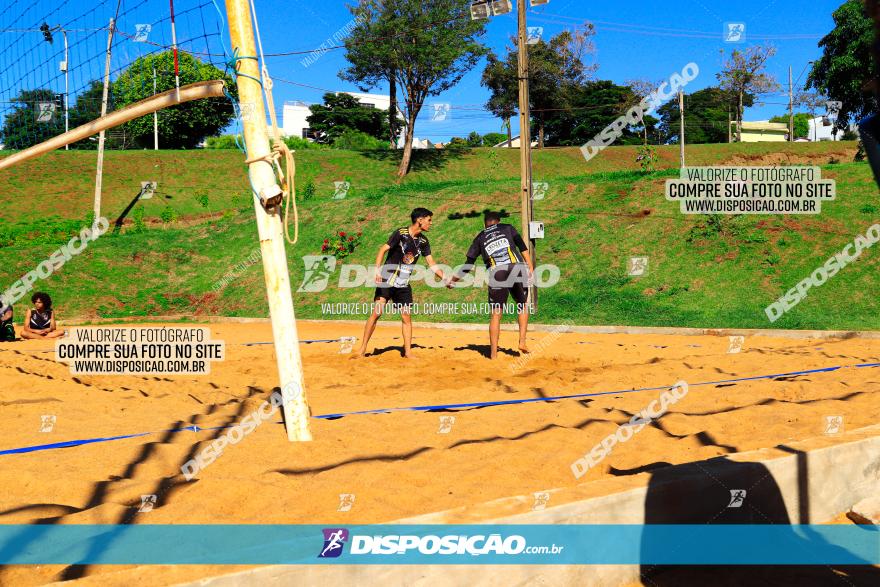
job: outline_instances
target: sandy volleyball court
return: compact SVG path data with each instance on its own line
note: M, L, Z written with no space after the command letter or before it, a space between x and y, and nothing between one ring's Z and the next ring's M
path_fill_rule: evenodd
M212 338L226 341L228 360L214 364L209 376L72 376L66 366L55 361L49 342L35 341L0 344L0 405L4 425L0 450L68 441L147 433L142 436L74 447L0 456L0 520L5 524L133 524L378 523L466 506L505 497L588 484L553 499L573 499L590 493L589 482L602 478L637 480L662 466L777 445L823 435L830 417L841 416L845 430L876 424L880 406L880 367L862 366L880 361L880 340L822 340L746 337L741 353L730 354L728 337L533 333L531 346L544 349L522 362L515 351L516 333L502 332L500 360L487 360L485 331L414 328L416 361L401 359L398 323L384 321L375 332L373 355L354 360L340 353L339 342L302 345L307 394L314 416L386 408L501 401L614 391L622 392L575 399L437 411L403 411L312 420L313 443L288 443L278 413L224 453L192 481L186 481L179 467L224 431L178 430L186 426L219 427L236 423L268 399L277 381L272 345L244 345L272 340L270 324L212 324ZM578 480L570 465L662 393L621 391L670 385L680 380L688 382L690 391L658 422L641 430ZM117 567L70 568L48 566L0 569L0 584L31 585L84 576L99 584L112 584ZM334 339L360 335L360 324L301 323L301 339ZM170 584L172 579L210 574L210 569L160 567L138 584ZM839 366L837 370L746 381L721 381ZM153 510L141 512L142 495L157 495ZM340 493L355 496L349 511L340 511ZM52 432L41 432L42 416L55 416Z

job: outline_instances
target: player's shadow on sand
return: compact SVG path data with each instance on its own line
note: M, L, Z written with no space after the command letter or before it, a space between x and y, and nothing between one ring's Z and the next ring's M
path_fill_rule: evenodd
M766 466L758 462L737 462L724 457L675 466L662 462L643 467L651 472L645 503L645 529L642 536L641 551L644 558L650 550L661 552L678 549L694 551L700 546L691 541L677 545L670 544L667 536L659 530L652 530L651 525L666 524L720 525L727 524L771 525L810 524L807 462L805 453L783 446L777 448L797 455L798 474L796 522L791 521L781 489ZM880 585L880 570L865 560L865 566L837 565L656 565L643 563L640 567L642 584L654 587L677 587L683 585L715 585L723 587L762 585L791 585L816 587L830 585ZM842 549L829 543L805 526L801 526L801 533L792 536L797 543L802 545L805 553L817 554ZM778 544L766 544L767 549L778 548Z
M486 358L490 358L490 345L467 344L469 345L454 348L457 351L466 350L478 352L481 355ZM499 347L498 352L504 354L515 357L521 356L520 352L505 348Z
M402 345L400 346L391 346L379 348L375 348L372 352L367 354L366 356L378 356L390 352L395 351L399 352L402 357L405 350ZM412 344L411 347L413 349L421 349L434 348L432 347L427 347L420 345L416 344Z

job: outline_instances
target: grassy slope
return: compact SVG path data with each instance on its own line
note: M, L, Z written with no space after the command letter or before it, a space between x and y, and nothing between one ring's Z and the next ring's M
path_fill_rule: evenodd
M535 203L536 217L546 223L548 238L538 245L539 262L559 264L563 278L557 287L541 292L539 322L570 320L586 324L672 325L702 327L771 327L762 309L878 219L877 191L866 164L828 162L852 160L855 144L764 144L690 146L688 164L764 164L809 163L823 166L823 175L838 180L838 200L825 205L821 216L760 216L726 217L718 228L701 216L685 216L663 198L663 179L677 175L677 148L660 148L662 171L646 176L636 171L634 148L610 148L587 164L575 148L535 153L535 179L551 183L546 199ZM261 316L267 314L260 264L247 267L217 294L210 287L250 255L257 243L241 154L233 151L151 152L108 153L105 169L104 211L113 221L137 192L142 180L159 180L159 191L154 199L141 202L149 229L136 234L128 224L120 235L104 237L38 287L52 293L63 316L104 317L182 313ZM364 244L344 262L371 264L377 248L393 228L405 224L410 208L423 204L435 211L435 224L430 236L437 260L452 265L461 263L467 244L480 227L480 218L452 220L447 216L491 207L508 209L518 226L518 151L480 149L467 154L422 153L413 174L398 184L393 178L395 160L339 150L297 152L299 190L312 181L316 196L300 204L300 243L287 249L295 288L303 278L301 255L318 254L322 240L337 230L364 231ZM63 241L45 236L48 226L32 226L39 217L50 213L83 224L93 196L94 153L58 152L0 173L0 229L37 240L0 247L0 290L34 267ZM869 250L772 327L874 329L880 325L873 291L877 289L877 251ZM321 302L367 302L372 290L331 288L321 294L295 294L298 317L321 317ZM485 301L485 290L439 290L417 285L416 300L435 302ZM626 276L626 258L637 255L651 258L648 275L635 279ZM345 200L332 201L333 181L350 180L353 188ZM169 207L181 220L164 224L158 218ZM432 319L479 321L483 317L438 315ZM19 320L26 306L23 299L15 308ZM207 194L207 210L197 199Z

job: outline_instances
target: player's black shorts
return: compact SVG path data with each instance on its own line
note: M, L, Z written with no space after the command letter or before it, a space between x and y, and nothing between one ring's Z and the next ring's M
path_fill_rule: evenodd
M489 288L488 292L489 304L493 306L499 306L507 303L509 294L517 304L525 305L528 297L528 267L524 264L514 264L493 268L489 274Z
M377 287L374 296L374 301L377 301L380 297L395 304L409 306L413 305L413 296L411 286L408 285L404 287Z

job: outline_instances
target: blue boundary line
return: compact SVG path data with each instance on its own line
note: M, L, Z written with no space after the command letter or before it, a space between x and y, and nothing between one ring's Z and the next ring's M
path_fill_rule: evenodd
M620 394L670 389L672 385L642 388L545 397L498 401L383 408L377 409L312 416L311 418L329 420L342 418L346 416L379 414L403 411L424 411L473 408L545 402ZM50 450L139 437L162 432L177 432L190 431L195 432L228 428L234 425L215 427L201 427L193 425L182 428L109 437L76 440L4 450L0 450L0 456ZM835 366L815 369L737 378L688 384L692 387L795 376L817 373L826 373L849 368L869 368L880 367L880 363L864 363L845 366Z

